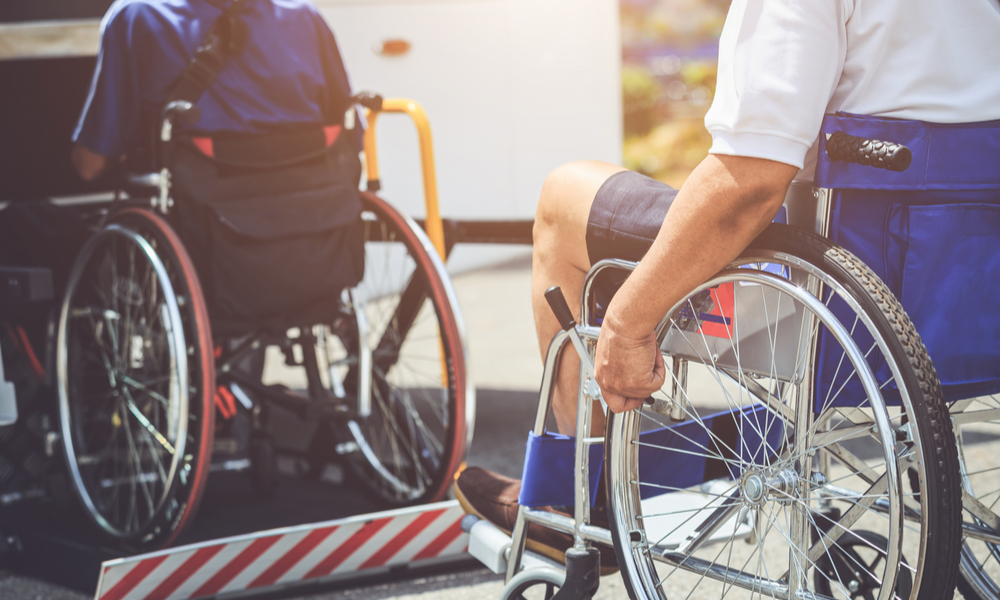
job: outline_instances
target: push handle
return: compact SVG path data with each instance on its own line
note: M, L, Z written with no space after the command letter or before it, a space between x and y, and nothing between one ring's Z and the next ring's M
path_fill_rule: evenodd
M560 324L563 330L571 330L575 327L576 323L571 311L559 287L557 286L551 286L544 294L545 298Z
M912 154L909 148L901 144L852 136L839 131L832 134L826 141L826 151L831 160L848 162L898 172L903 172L910 166L912 159Z
M164 118L190 125L195 125L201 120L201 111L199 107L188 101L182 100L175 100L166 105L164 109Z
M381 111L383 107L383 97L375 93L362 91L351 97L352 102L370 110L377 112Z

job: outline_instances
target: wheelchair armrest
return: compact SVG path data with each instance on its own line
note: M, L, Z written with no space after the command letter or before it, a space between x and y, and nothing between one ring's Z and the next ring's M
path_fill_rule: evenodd
M126 175L126 182L129 186L153 188L159 188L161 181L161 174L153 172L154 173L132 174Z

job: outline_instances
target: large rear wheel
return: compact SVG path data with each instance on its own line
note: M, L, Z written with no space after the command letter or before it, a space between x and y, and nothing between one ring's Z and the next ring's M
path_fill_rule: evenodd
M70 275L60 317L57 352L58 389L63 442L70 476L87 515L117 546L131 550L149 550L170 544L191 520L205 485L212 447L214 423L212 346L206 306L192 263L175 233L162 218L142 209L125 209L113 215L107 226L91 238L80 253Z
M422 229L377 196L362 194L365 237L365 275L361 284L345 292L342 300L352 318L347 325L319 334L317 358L334 394L356 399L360 417L337 423L338 449L365 487L377 498L393 506L438 501L446 495L471 438L475 404L474 390L468 377L461 314L448 275Z
M890 292L859 260L824 239L784 226L772 225L728 268L682 301L663 323L661 346L670 372L667 384L644 408L609 419L606 455L612 530L619 562L632 598L680 597L934 599L950 597L955 581L960 530L958 473L952 433L934 370L915 330Z

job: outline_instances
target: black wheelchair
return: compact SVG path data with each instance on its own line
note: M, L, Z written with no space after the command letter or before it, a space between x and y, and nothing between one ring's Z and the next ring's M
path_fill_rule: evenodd
M443 499L462 460L472 431L474 392L466 371L464 332L459 308L440 254L421 227L370 191L360 191L361 215L349 228L363 246L363 276L335 290L324 273L336 266L307 256L307 269L290 263L284 276L292 296L303 296L300 308L259 319L218 318L225 295L256 301L276 290L242 289L256 268L254 261L222 265L193 230L184 191L178 190L169 155L185 142L171 132L179 122L196 120L197 107L175 101L164 110L159 147L159 172L130 177L124 195L93 217L93 234L76 257L63 297L57 330L56 369L62 439L72 483L91 520L118 547L144 551L170 544L193 518L210 470L249 470L256 491L266 494L277 484L275 451L293 452L315 477L328 461L338 461L381 505L400 506ZM279 206L264 226L239 224L239 214L216 215L241 245L277 239L275 260L280 260L282 232L289 232ZM264 382L264 352L268 348L304 376L304 389ZM351 99L367 108L372 126L384 103L378 96L360 95ZM429 198L428 229L440 224L435 198ZM375 160L372 130L365 151L371 180ZM326 229L318 225L304 233L323 244ZM232 271L225 290L215 281L220 268ZM221 169L246 168L210 158Z

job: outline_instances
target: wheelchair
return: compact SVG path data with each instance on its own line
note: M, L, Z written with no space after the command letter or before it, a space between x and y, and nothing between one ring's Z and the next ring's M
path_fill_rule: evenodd
M365 274L359 283L323 298L321 310L280 316L277 321L233 327L210 323L204 284L187 247L202 240L181 238L172 222L177 210L166 160L160 172L130 178L134 198L119 200L99 216L93 235L76 257L62 303L57 335L57 384L63 443L72 482L88 516L109 541L127 550L146 551L171 544L193 519L210 470L249 470L255 490L266 495L277 485L276 450L295 452L315 477L328 461L340 463L379 505L400 506L439 500L445 495L471 438L475 401L468 375L462 317L442 259L443 239L431 241L420 226L374 193L378 188L374 140L375 117L381 112L423 113L415 102L362 94L352 98L351 118L356 104L368 109L370 127L365 137L370 191L360 192ZM303 376L303 390L262 381L264 353L269 347ZM162 153L170 150L174 125L197 121L197 107L176 101L164 109L160 139ZM428 196L428 226L441 234L436 198ZM424 117L417 126L430 151L429 131Z
M816 185L794 183L776 220L734 262L670 309L656 331L668 371L667 384L635 411L607 415L605 436L579 434L574 438L546 433L554 375L560 353L573 346L581 365L576 432L590 432L595 406L603 406L592 363L605 306L636 263L611 259L594 265L586 277L578 325L558 288L545 294L563 329L548 348L535 425L529 436L517 519L511 535L471 516L462 525L471 532L470 552L508 580L502 598L546 597L591 598L596 591L601 556L592 544L612 546L630 598L794 598L935 599L951 597L956 584L966 597L998 598L997 452L981 443L995 440L1000 362L996 360L995 299L963 265L981 265L989 278L1000 254L995 232L999 214L995 168L982 162L1000 131L996 123L943 125L840 114L825 117ZM524 548L528 523L573 535L565 568ZM572 505L572 517L539 508ZM598 503L607 517L594 520Z

